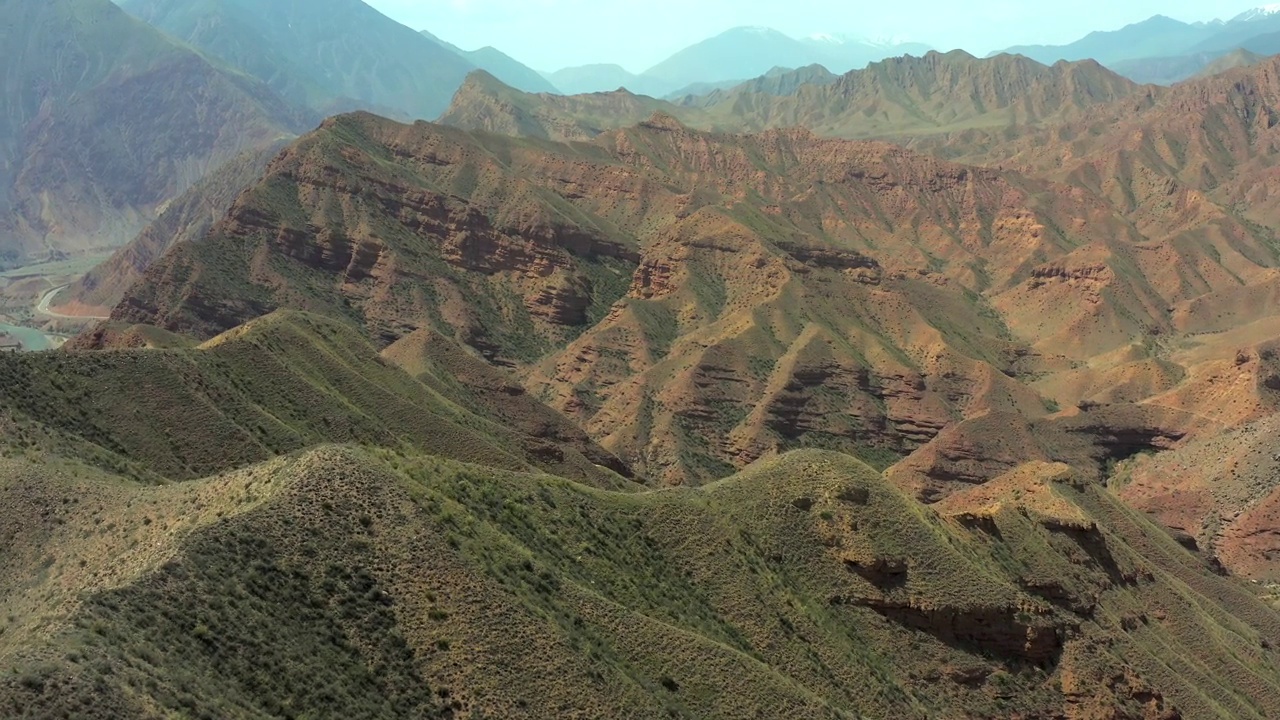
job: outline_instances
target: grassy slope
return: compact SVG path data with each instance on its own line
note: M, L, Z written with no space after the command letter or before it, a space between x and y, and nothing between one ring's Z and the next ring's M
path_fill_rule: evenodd
M1202 563L1099 489L1051 469L1018 481L1028 500L993 510L956 504L947 516L919 507L868 468L844 456L811 451L785 456L708 487L633 495L596 490L548 476L516 473L385 451L325 448L210 479L149 489L74 468L6 462L0 516L29 530L5 545L3 596L12 611L0 639L0 708L43 716L66 709L87 717L459 717L1008 717L1115 711L1107 717L1151 717L1176 707L1186 717L1264 717L1280 698L1280 665L1271 646L1280 639L1280 617L1233 581L1212 575Z
M199 348L183 348L5 356L0 359L0 406L16 423L8 437L17 448L81 451L86 443L101 450L93 455L102 466L126 470L146 479L192 479L323 442L351 442L437 453L516 471L536 466L588 481L617 486L623 481L611 471L603 470L574 449L510 429L476 415L382 360L355 328L334 320L282 311L215 338ZM583 438L578 445L604 463L608 457Z

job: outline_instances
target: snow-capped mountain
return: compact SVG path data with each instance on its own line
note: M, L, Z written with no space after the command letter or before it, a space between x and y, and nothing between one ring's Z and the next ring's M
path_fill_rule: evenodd
M1280 14L1280 3L1275 3L1252 9L1238 15L1229 22L1233 23L1250 22L1265 19Z
M905 36L886 36L868 37L849 34L829 33L818 33L802 39L805 43L816 46L831 46L854 45L866 47L895 47L913 45L912 41Z

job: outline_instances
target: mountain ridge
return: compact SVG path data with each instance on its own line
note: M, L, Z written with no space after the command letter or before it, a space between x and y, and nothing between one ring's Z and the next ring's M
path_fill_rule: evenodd
M578 96L559 100L523 94L481 82L466 84L440 122L468 129L528 134L555 139L582 139L603 130L641 122L650 112L661 111L693 127L730 132L757 132L778 127L803 126L825 135L847 138L907 138L920 134L943 133L1011 124L1047 123L1079 116L1092 106L1151 92L1091 61L1045 65L1010 54L982 60L960 51L887 59L836 77L819 66L774 72L731 88L669 102L652 101L617 93Z
M811 38L795 39L771 28L749 26L732 28L685 48L638 74L634 74L617 65L601 64L564 68L546 76L569 94L611 91L624 88L636 93L661 98L691 87L739 82L752 77L765 75L775 67L797 68L820 64L840 73L864 67L869 63L890 57L900 52L926 53L932 48L920 43L876 43L850 37L829 35L822 39Z
M469 61L479 69L486 71L511 87L527 92L539 93L543 92L559 94L559 90L540 74L495 48L488 46L471 51L464 50L435 36L427 30L421 30L420 34Z

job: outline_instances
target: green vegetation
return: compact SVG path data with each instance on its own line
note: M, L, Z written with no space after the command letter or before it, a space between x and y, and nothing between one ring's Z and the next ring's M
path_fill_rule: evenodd
M136 463L140 478L193 479L325 442L347 442L428 452L515 470L538 466L590 482L616 484L617 478L574 449L550 459L540 459L541 440L515 432L505 424L476 415L474 406L463 407L465 395L452 398L383 361L353 325L313 315L283 311L264 317L194 349L150 350L60 354L0 355L0 409L21 421L10 439L17 447L49 446L44 435L72 438L61 445L98 447L93 457L115 471Z
M659 302L632 299L628 301L628 305L638 320L655 361L665 358L679 335L679 322L674 312L666 305Z
M31 503L75 497L5 552L13 578L43 565L34 582L0 585L12 615L0 639L0 657L12 666L0 678L0 710L73 706L85 717L151 716L143 707L185 717L448 717L463 711L494 717L557 717L569 707L599 718L627 711L655 717L824 717L1052 714L1072 698L1103 703L1125 717L1143 707L1145 687L1158 689L1157 702L1192 716L1263 717L1280 691L1280 664L1259 642L1280 630L1280 616L1235 582L1215 575L1158 530L1097 488L1061 476L1025 488L1023 505L983 516L956 500L938 513L917 505L870 469L842 455L812 451L787 455L705 488L626 494L594 489L548 475L512 472L389 449L321 448L207 480L150 489L94 475L71 481L63 471L8 465L0 492L7 523ZM1101 680L1124 667L1132 685L1103 692ZM113 519L110 528L86 538L93 516ZM88 586L82 599L59 606L63 592ZM37 623L57 630L33 635Z
M1268 647L1280 634L1280 614L1247 588L1219 575L1104 490L1056 469L977 488L928 509L850 456L811 449L771 458L706 487L643 491L602 466L610 457L495 370L437 332L415 332L378 354L353 325L304 313L277 311L197 347L0 357L0 533L0 715L221 718L559 717L574 711L593 717L900 717L1050 715L1081 701L1131 717L1149 702L1193 716L1263 717L1280 699L1280 661ZM681 461L708 479L734 472L711 452L702 423L741 423L742 406L727 402L706 420L679 419ZM875 447L840 447L884 466L891 458Z

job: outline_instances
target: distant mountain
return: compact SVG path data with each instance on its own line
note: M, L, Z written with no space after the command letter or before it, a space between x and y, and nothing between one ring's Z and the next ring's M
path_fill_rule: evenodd
M526 92L541 93L560 93L558 89L542 75L495 48L487 46L473 51L467 51L437 37L426 30L422 30L421 34L428 39L458 55L480 69L484 70L510 86Z
M998 52L1008 54L1020 54L1045 64L1052 64L1060 60L1071 61L1093 59L1105 65L1131 59L1154 57L1180 56L1220 32L1221 26L1188 24L1168 17L1157 15L1145 21L1129 25L1119 30L1094 32L1075 42L1060 46L1038 45L1014 46Z
M633 93L658 97L668 94L677 88L669 87L669 83L631 73L621 66L613 64L592 64L561 69L548 75L548 80L563 92L572 95L601 92L609 92L623 88Z
M1221 21L1189 23L1158 15L1142 22L1129 25L1119 30L1094 32L1075 42L1065 45L1030 45L1007 48L1003 53L1020 54L1046 64L1062 60L1093 59L1138 82L1168 85L1195 76L1216 59L1240 48L1263 56L1280 52L1280 4L1262 7L1242 13L1228 22Z
M692 84L666 94L660 99L677 102L687 98L703 96L719 90L727 90L748 81L742 79L713 82L700 82ZM789 71L791 69L780 68L779 70Z
M768 27L738 27L685 49L646 71L643 75L661 80L677 88L700 82L711 83L760 76L777 67L797 68L819 63L838 73L863 67L870 62L909 52L926 53L930 48L919 44L903 45L874 44L855 39L836 36L820 36L799 41Z
M799 40L766 27L737 27L684 49L639 75L634 74L616 65L593 65L563 69L547 76L559 89L571 94L608 91L624 88L632 92L654 97L679 98L731 87L748 79L766 75L780 68L802 68L818 64L837 74L864 67L871 62L902 54L924 54L932 48L919 43L877 43L845 36L821 35Z
M701 104L703 98L720 95L730 91L745 91L758 92L781 96L793 94L806 85L826 85L834 82L841 76L831 72L821 65L816 64L803 68L795 69L778 67L755 79L740 81L727 81L719 83L697 83L669 95L664 99L689 105Z
M1211 62L1198 72L1195 77L1200 78L1208 77L1239 68L1256 65L1266 60L1268 56L1242 49L1238 49Z
M263 84L222 67L124 13L108 0L0 0L0 65L4 85L0 100L0 264L13 264L92 249L118 246L132 237L164 206L207 172L241 152L292 136L311 120L297 113Z
M1107 65L1111 70L1135 82L1146 84L1168 85L1185 80L1196 75L1223 55L1215 53L1199 53L1170 57L1138 58L1118 61Z
M668 102L623 90L562 96L525 93L505 85L484 71L475 71L455 96L450 108L439 118L439 123L468 130L499 133L504 135L561 141L588 140L610 129L637 123L657 112L675 112L677 107Z
M772 29L759 27L742 27L733 29L684 49L646 71L644 75L662 80L675 88L682 87L698 82L714 82L747 78L762 75L775 67L799 67L807 64L813 52L810 46Z
M290 100L328 113L361 108L406 119L433 119L447 107L450 97L475 66L469 61L357 0L125 0L121 5L133 15L219 59L261 79Z
M1261 8L1245 15L1224 25L1209 37L1189 49L1193 52L1218 52L1223 53L1240 48L1246 48L1256 52L1255 48L1261 47L1255 43L1259 37L1280 33L1280 14L1265 8Z
M807 64L820 64L835 73L842 74L852 70L864 68L867 64L889 57L907 54L920 56L932 50L931 46L920 43L892 41L886 42L877 42L849 36L821 34L807 38L801 41L817 53Z
M1035 123L1077 116L1092 106L1145 93L1139 86L1094 62L1060 63L1048 67L1024 57L1006 55L982 60L961 51L890 58L842 75L835 75L818 66L771 73L731 88L667 103L622 92L554 98L521 93L491 79L473 75L440 122L467 129L560 140L591 139L603 131L633 125L657 111L672 116L691 127L732 132L747 132L801 126L825 135L847 138L899 138L965 129L1004 127L1014 123Z
M1251 66L1270 55L1280 53L1280 32L1256 37L1249 40L1247 45L1259 48L1260 52L1254 52L1249 49L1241 48L1224 53L1220 51L1196 53L1177 57L1147 58L1120 61L1109 66L1112 70L1136 82L1169 85L1193 78L1210 76L1238 67Z
M814 64L803 68L791 70L779 68L755 79L744 82L718 93L709 93L708 98L722 97L733 94L756 93L778 96L794 95L803 88L809 86L824 86L834 84L840 79L841 75L833 73L821 65Z
M1280 4L1271 4L1243 12L1231 19L1231 23L1239 23L1269 19L1280 14Z
M1079 113L1094 104L1131 96L1139 87L1092 61L1061 63L1049 67L1024 57L1005 55L981 60L960 50L947 53L930 52L921 58L909 56L887 59L837 77L810 67L788 75L763 79L683 103L704 112L706 126L740 132L792 126L804 126L822 134L848 138L894 138L953 130L1035 123Z

